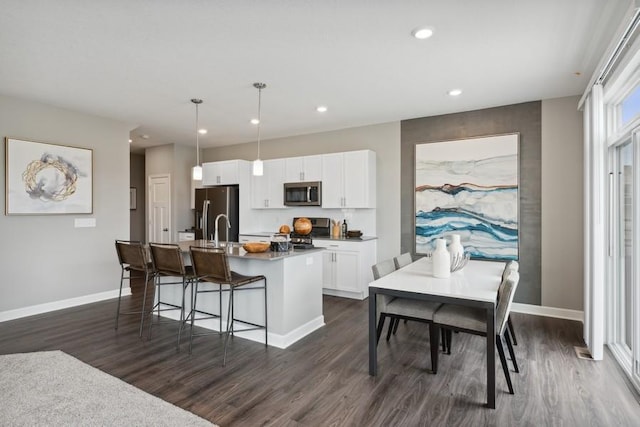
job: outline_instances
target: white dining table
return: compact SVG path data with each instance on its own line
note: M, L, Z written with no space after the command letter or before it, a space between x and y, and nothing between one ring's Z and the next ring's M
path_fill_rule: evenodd
M369 374L374 377L377 373L377 335L376 331L377 313L377 306L376 301L379 294L397 297L423 300L481 308L486 310L487 332L486 340L487 352L487 407L495 409L495 326L495 312L497 300L497 293L505 263L492 261L471 260L464 268L451 274L449 278L435 278L432 274L432 263L430 258L424 257L369 284Z

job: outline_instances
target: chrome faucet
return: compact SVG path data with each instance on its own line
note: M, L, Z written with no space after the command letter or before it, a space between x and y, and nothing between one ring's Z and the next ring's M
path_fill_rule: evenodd
M226 221L228 229L232 227L231 226L228 218L227 215L223 214L219 214L215 219L214 224L215 222L214 235L214 247L219 247L219 235L218 228L219 218L224 217Z

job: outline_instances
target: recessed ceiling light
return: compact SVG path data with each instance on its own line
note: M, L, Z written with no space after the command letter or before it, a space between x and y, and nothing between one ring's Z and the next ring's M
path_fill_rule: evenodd
M448 92L449 97L450 96L458 96L462 94L462 90L460 89L453 89Z
M150 136L146 134L144 134L140 136L142 137L140 138L147 140L151 137Z
M325 106L321 105L316 108L316 111L322 113L326 112L329 109Z
M208 130L207 132L207 129L199 129L198 132L199 134L203 135L207 134Z
M260 123L261 122L257 119L256 118L252 118L250 121L251 124L256 125Z
M423 27L415 29L410 33L417 39L423 40L429 38L433 35L434 31L433 28L427 27Z
M132 143L132 139L129 139L129 143Z

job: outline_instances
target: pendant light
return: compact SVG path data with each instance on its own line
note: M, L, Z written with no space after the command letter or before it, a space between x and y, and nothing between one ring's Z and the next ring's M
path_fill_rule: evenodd
M260 157L261 121L261 93L262 89L266 88L266 84L257 82L252 85L258 89L258 104L257 143L257 157L253 164L253 176L263 176L263 163Z
M202 181L202 168L200 164L199 157L199 115L198 109L199 105L203 102L201 99L194 99L191 99L191 102L195 104L196 110L196 120L195 124L196 140L196 165L192 169L192 179L198 181Z

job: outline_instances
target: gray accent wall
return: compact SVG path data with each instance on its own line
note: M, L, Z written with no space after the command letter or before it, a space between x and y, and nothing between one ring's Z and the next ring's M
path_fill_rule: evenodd
M520 282L515 298L516 302L541 305L541 101L520 104L452 114L401 121L401 173L400 180L401 202L401 251L414 253L415 187L414 181L415 149L416 144L462 139L483 136L519 133L519 194L520 198L519 213L519 242Z
M120 270L115 250L114 239L129 239L129 125L115 121L16 98L0 96L0 137L8 137L93 149L93 213L80 215L67 214L52 215L6 216L0 216L0 244L2 256L2 279L0 283L0 313L32 306L76 298L118 289ZM96 228L74 228L75 218L96 218ZM0 191L5 199L5 173L0 174ZM0 151L0 164L5 165L5 149Z

